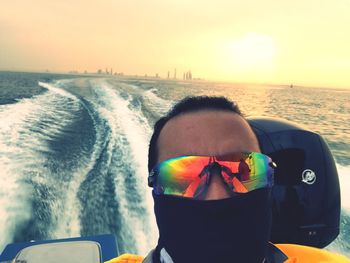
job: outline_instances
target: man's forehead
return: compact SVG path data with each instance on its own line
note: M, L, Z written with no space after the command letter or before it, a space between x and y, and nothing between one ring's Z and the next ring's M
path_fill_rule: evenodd
M211 110L203 110L187 113L177 116L170 120L163 128L160 134L157 145L158 157L158 161L162 161L166 159L182 155L221 155L234 152L251 151L259 151L258 142L248 123L239 115L235 113L227 111Z

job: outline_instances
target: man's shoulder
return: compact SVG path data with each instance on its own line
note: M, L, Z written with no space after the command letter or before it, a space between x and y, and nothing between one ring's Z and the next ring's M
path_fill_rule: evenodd
M143 262L143 257L138 255L130 254L123 254L119 256L104 263L139 263Z
M292 244L275 244L275 246L279 248L288 258L287 263L302 263L325 262L323 263L329 262L350 263L350 259L342 255L330 252L326 250L312 247Z

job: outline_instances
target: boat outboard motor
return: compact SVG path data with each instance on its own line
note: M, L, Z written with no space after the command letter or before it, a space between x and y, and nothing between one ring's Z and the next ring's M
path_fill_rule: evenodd
M275 243L291 243L312 246L322 248L331 243L339 233L340 209L340 192L338 176L334 160L326 143L320 135L300 127L288 121L272 118L247 118L258 138L262 153L270 156L277 165L275 173L275 184L272 190L273 200L273 207L271 241Z

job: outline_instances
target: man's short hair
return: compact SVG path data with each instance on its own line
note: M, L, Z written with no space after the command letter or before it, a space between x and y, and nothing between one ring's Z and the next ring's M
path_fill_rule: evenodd
M186 113L198 111L203 110L215 110L232 112L237 114L243 117L243 116L237 104L224 97L220 97L214 96L211 97L207 96L196 96L192 97L187 97L183 99L174 105L172 109L164 116L159 119L155 124L153 133L150 142L149 146L148 159L148 171L150 172L157 162L158 158L157 145L157 141L159 136L162 129L169 120L179 115Z

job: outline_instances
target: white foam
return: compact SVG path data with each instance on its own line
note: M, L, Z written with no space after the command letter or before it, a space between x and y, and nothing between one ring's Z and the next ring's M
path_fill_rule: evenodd
M29 202L33 195L32 188L28 180L41 184L46 184L50 187L56 184L47 176L48 172L45 163L47 160L44 153L51 152L50 148L48 144L49 139L60 134L62 127L72 121L72 114L69 110L74 111L80 107L79 103L70 104L67 108L67 97L73 100L74 96L45 83L38 83L42 86L49 89L49 92L29 98L19 100L14 104L0 106L0 179L1 183L0 192L0 248L7 243L11 242L18 225L20 225L32 216L31 206ZM54 202L52 206L57 205Z
M96 122L94 115L86 105L75 96L64 89L66 85L72 82L72 80L58 80L53 85L46 83L39 82L39 85L61 96L70 98L77 102L88 111L93 122L93 126L96 130L96 144L91 155L87 157L82 156L79 160L79 166L73 171L71 171L72 175L71 180L65 190L67 196L62 196L61 205L64 209L63 211L59 209L56 210L56 215L59 219L56 228L52 230L51 235L57 238L63 238L75 236L80 236L81 227L80 216L82 209L81 204L77 196L80 187L86 176L93 168L101 150L100 146L103 139L103 132Z
M350 166L343 166L339 164L337 164L337 168L339 176L339 180L341 192L341 205L342 209L350 215L350 194L349 196L350 188Z
M21 144L21 137L25 137L24 128L26 122L29 118L30 114L38 110L39 106L34 102L29 99L24 99L15 104L0 106L0 178L1 182L0 193L0 225L1 229L0 242L0 246L12 239L12 234L16 226L21 220L27 220L30 216L30 212L26 199L26 195L28 194L22 185L21 180L21 172L23 167L18 161L18 156L21 156L22 159L33 158Z
M82 101L81 103L89 113L89 114L92 119L94 128L96 129L96 141L94 146L93 151L89 159L80 159L80 166L72 175L72 179L67 188L67 195L64 201L65 205L64 204L65 209L59 221L56 229L52 233L55 237L59 238L63 238L81 235L81 227L80 214L83 208L77 196L79 189L81 185L85 179L87 174L93 169L97 159L100 156L102 143L105 138L103 138L104 134L103 127L98 126L94 114L87 108ZM110 163L110 160L107 162Z
M337 167L341 192L341 209L342 217L350 217L350 200L348 192L350 191L350 166L344 166L337 163ZM326 249L343 255L350 256L349 245L349 238L343 234L347 232L347 230L341 230L339 235L331 244L326 247ZM341 227L350 227L341 223L341 224L340 228ZM341 220L341 222L347 222L347 220Z
M164 115L170 108L172 106L173 102L168 100L163 99L156 94L156 89L154 88L144 92L144 95L148 100L150 104L148 105L153 109L160 115Z
M350 186L350 166L345 166L338 164L336 164L338 172L339 177L339 181L341 193L341 211L343 219L344 217L350 218L350 200L349 196ZM350 243L349 237L344 234L348 232L348 230L341 230L339 235L330 245L325 248L333 252L339 253L345 256L350 257L349 245ZM343 220L342 218L340 227L347 228L350 226L345 224L349 220L347 219Z
M68 92L60 88L58 88L50 84L42 82L38 82L39 86L40 86L47 89L60 95L66 97L68 97L74 100L78 100L77 99L75 96Z
M138 253L145 254L155 245L157 235L155 224L152 224L155 220L153 210L153 203L151 197L150 190L146 188L147 184L147 168L146 164L147 156L148 142L151 130L146 119L143 115L140 109L131 109L129 108L132 97L129 95L127 99L122 98L116 89L104 82L100 81L95 84L99 87L96 90L105 104L105 108L99 110L108 121L114 137L117 141L123 133L132 152L132 157L135 161L134 166L139 184L135 186L145 199L148 213L142 217L149 219L145 221L140 218L130 218L129 207L126 196L128 194L122 182L123 178L116 178L119 182L120 186L117 190L118 194L118 201L124 215L128 217L128 224L133 230L133 234L136 235ZM145 226L145 222L151 222L150 226ZM149 230L146 233L145 229Z

